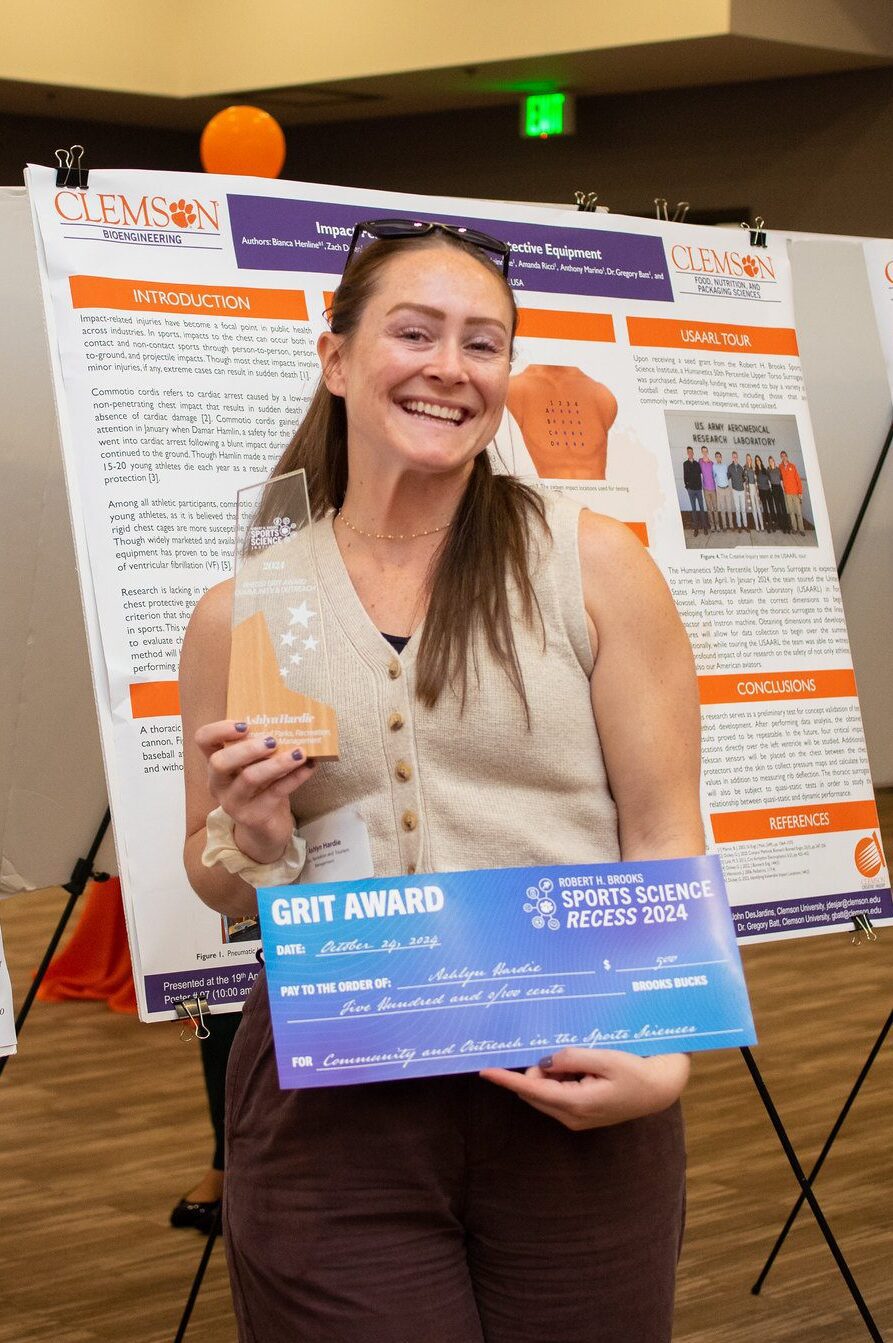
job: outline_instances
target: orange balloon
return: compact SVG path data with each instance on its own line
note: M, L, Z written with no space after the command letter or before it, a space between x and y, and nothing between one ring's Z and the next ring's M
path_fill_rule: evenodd
M281 172L286 156L286 141L281 127L274 117L262 109L245 105L232 105L212 117L203 130L200 142L200 156L204 170L213 173L275 177Z

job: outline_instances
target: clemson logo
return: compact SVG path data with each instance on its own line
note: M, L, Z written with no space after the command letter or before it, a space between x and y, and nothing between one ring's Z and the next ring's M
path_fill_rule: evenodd
M759 265L757 260L751 256L746 256L741 259L741 266L744 273L752 278L758 276L759 272Z
M863 877L871 879L880 872L884 865L877 833L873 833L871 836L863 838L856 844L854 852L854 860L856 868Z
M181 200L169 203L171 221L178 227L182 229L188 228L196 222L196 213L193 205L182 198Z

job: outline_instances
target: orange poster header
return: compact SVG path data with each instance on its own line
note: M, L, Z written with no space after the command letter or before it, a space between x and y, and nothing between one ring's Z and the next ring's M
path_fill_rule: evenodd
M855 697L857 693L855 677L852 669L832 669L832 670L710 675L700 675L698 679L701 705L753 702L788 701L792 700Z
M679 319L627 317L630 345L645 347L682 348L736 354L769 354L795 356L799 353L795 329L791 328L760 327L714 323L680 321Z
M156 312L196 316L214 315L253 319L274 319L306 321L308 316L305 296L303 291L179 284L78 275L69 278L73 307Z
M160 716L180 716L179 686L177 680L136 683L131 683L129 688L132 714L133 719Z
M872 800L849 802L808 804L799 807L775 808L712 814L711 821L715 842L724 843L790 837L809 834L871 829L878 826L876 803Z
M613 319L610 314L573 312L543 309L520 308L517 336L612 343L616 340Z

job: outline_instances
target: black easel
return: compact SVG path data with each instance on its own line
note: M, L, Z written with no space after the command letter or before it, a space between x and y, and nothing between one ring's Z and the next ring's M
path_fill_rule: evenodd
M809 1192L821 1169L876 1058L880 1051L893 1024L893 1011L891 1011L879 1033L828 1135L817 1159L805 1182L801 1181L801 1191L758 1276L751 1289L752 1294L758 1295L805 1201L809 1200ZM881 450L873 473L837 567L838 579L842 576L865 516L893 440L893 423L891 423ZM858 1306L861 1299L854 1296Z
M871 499L885 461L893 438L893 423L891 423L869 484L837 568L838 578L842 576Z
M801 1196L808 1204L864 1322L873 1343L884 1343L883 1337L856 1283L848 1264L816 1198L810 1183L802 1168L763 1078L757 1066L749 1047L743 1047L741 1052L762 1101L772 1123L789 1164L801 1189Z
M222 1229L221 1214L218 1210L211 1232L208 1236L190 1291L173 1343L182 1343L185 1335L214 1246L216 1240Z
M16 1037L18 1037L79 897L91 879L107 880L107 874L94 872L93 865L100 846L110 822L110 811L107 809L96 833L86 858L80 858L75 862L70 879L61 887L69 893L69 897L16 1019L15 1026ZM0 1057L0 1072L1 1076L10 1056Z
M893 1011L891 1011L883 1027L862 1067L813 1167L807 1178L808 1185L812 1187L837 1136L878 1054L893 1023ZM790 1213L759 1275L751 1289L752 1294L758 1295L773 1264L806 1199L805 1193L801 1192Z

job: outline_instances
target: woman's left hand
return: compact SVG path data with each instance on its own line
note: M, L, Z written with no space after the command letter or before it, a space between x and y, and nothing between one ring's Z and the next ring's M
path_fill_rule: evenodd
M574 1131L609 1126L659 1112L669 1107L679 1098L688 1079L691 1064L686 1054L671 1054L643 1057L617 1050L602 1050L567 1047L522 1073L497 1068L483 1070L480 1075L487 1080L514 1092L532 1106Z

